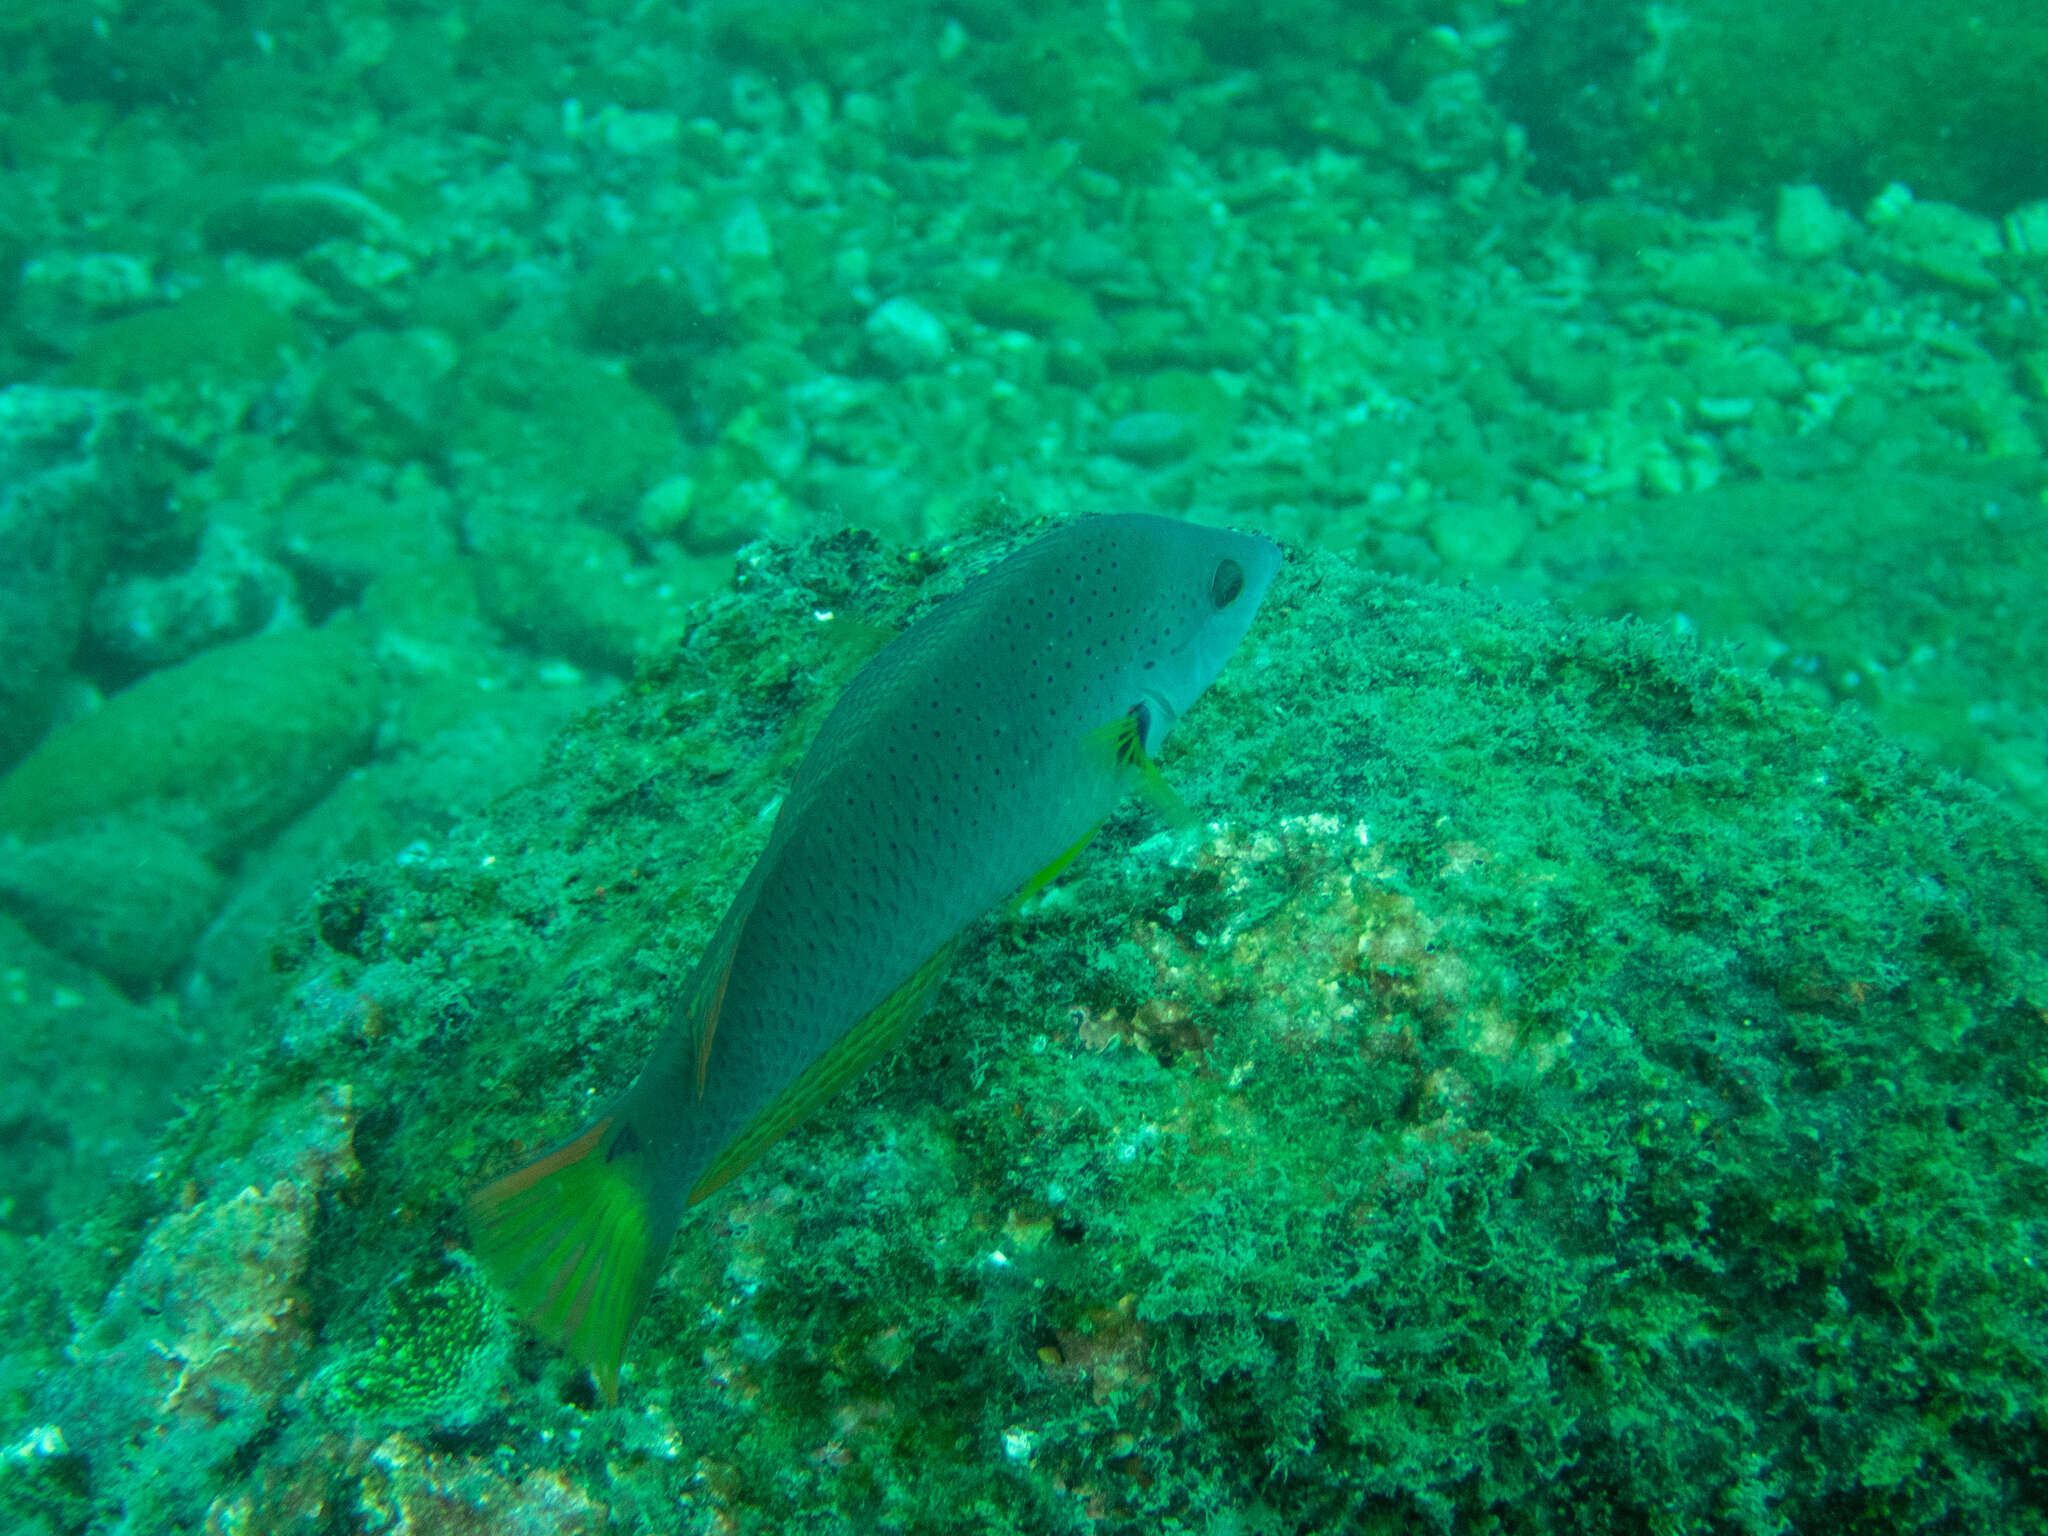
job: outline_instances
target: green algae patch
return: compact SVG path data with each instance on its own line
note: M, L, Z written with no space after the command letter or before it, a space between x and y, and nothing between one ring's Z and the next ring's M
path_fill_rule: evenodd
M436 1273L408 1275L385 1292L373 1329L325 1373L319 1384L325 1407L346 1419L375 1426L429 1422L454 1427L474 1421L498 1388L512 1341L511 1321L490 1285L468 1263L455 1263Z
M173 304L108 321L94 330L67 371L70 381L86 387L133 392L171 383L196 384L211 380L237 381L270 378L280 367L299 336L296 325L252 290L228 282L202 288Z
M1676 496L1588 507L1548 537L1544 554L1550 572L1586 611L1686 623L1706 638L1739 644L1741 660L1824 702L1857 704L1892 734L1947 765L2009 793L2036 817L2048 811L2048 678L2037 660L2048 652L2048 612L2036 598L2048 579L2048 506L2019 487L2026 481L1866 470L1789 482L1743 481Z
M117 811L145 815L218 862L288 820L369 755L382 696L374 658L360 629L338 623L321 630L286 631L225 645L147 677L93 713L54 731L0 782L0 829L31 840Z
M1660 69L1667 91L1650 117L1645 150L1652 173L1692 186L1741 195L1819 178L1844 196L1868 195L1892 180L1907 183L1919 194L1997 212L2048 193L2048 176L2036 157L2015 153L2015 145L2039 144L2048 133L2048 102L2038 86L2048 62L2048 29L2034 0L1988 0L1961 15L1897 0L1834 0L1788 8L1759 7L1748 0L1709 0L1690 6L1683 24L1670 28Z
M1650 627L1580 620L1296 556L1234 664L1179 728L1160 765L1204 823L1178 843L1135 808L1115 818L1066 880L977 928L907 1047L762 1160L684 1230L629 1353L618 1412L599 1412L590 1382L521 1334L491 1387L457 1367L465 1435L343 1442L304 1385L384 1356L365 1339L487 1338L457 1296L448 1330L350 1321L423 1317L467 1190L555 1142L628 1081L663 1022L667 999L749 864L793 758L844 679L840 622L893 628L980 560L968 546L908 560L848 534L742 556L739 590L698 607L684 642L560 739L541 778L427 848L331 882L282 942L274 1044L234 1069L160 1148L148 1197L114 1209L74 1251L52 1238L23 1349L53 1355L107 1288L105 1247L206 1262L176 1193L189 1180L203 1213L233 1207L223 1175L321 1109L308 1088L346 1082L359 1115L349 1178L316 1204L302 1253L306 1329L248 1391L267 1406L207 1496L291 1509L389 1508L395 1471L675 1529L1077 1530L2033 1529L2048 1387L2037 1337L2048 1286L2034 1254L2048 1188L2033 1153L2048 972L2048 863L2039 834L1992 799L1773 683ZM58 1424L101 1511L163 1478L142 1413L99 1410L58 1371L27 1422ZM426 1289L376 1311L391 1275Z

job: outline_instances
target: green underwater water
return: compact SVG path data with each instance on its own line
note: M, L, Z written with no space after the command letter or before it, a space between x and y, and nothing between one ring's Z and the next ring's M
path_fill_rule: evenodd
M1017 1531L2038 1531L2048 1526L2043 1035L2048 1033L2048 161L2048 24L2034 4L1450 3L714 4L21 0L0 32L0 1297L0 1527L40 1532ZM1134 800L1053 889L977 924L909 1040L688 1222L629 1348L619 1408L516 1323L464 1253L464 1195L563 1137L631 1080L825 710L882 639L1032 532L1096 510L1151 510L1268 533L1290 551L1256 626L1160 763L1202 828L1177 842Z

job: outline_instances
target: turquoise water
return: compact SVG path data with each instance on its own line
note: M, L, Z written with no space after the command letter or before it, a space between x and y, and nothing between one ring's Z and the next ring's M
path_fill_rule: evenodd
M2041 1530L2041 1036L2048 1023L2048 641L2038 595L2048 568L2048 29L2032 4L1436 4L740 5L14 0L0 31L0 695L0 1524L27 1531L746 1530ZM1161 763L1207 830L1176 845L1135 801L1055 890L975 928L911 1039L687 1226L630 1348L618 1408L512 1319L464 1257L463 1196L569 1133L631 1078L831 699L886 636L1033 529L1096 510L1149 510L1264 532L1291 552L1254 632Z

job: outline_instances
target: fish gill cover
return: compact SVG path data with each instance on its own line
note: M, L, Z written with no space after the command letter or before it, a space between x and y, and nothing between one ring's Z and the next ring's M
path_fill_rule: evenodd
M6 1299L18 1356L0 1501L17 1529L265 1531L786 1530L1015 1531L2038 1529L2043 1437L2041 1048L2048 997L2048 867L2038 837L1986 794L1660 630L1556 615L1298 554L1232 665L1177 735L1164 765L1205 826L1182 847L1128 810L1062 885L975 928L907 1048L775 1149L684 1232L654 1294L614 1412L599 1409L587 1375L518 1340L458 1256L463 1192L621 1089L662 1020L661 1006L767 833L765 813L817 720L873 645L980 560L972 544L899 554L850 534L747 551L738 590L699 609L683 646L559 741L541 779L408 861L338 876L278 951L289 989L268 1043L229 1069L166 1136L151 1169Z

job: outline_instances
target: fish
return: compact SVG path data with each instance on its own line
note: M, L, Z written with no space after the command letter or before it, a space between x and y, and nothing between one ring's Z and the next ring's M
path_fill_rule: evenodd
M1153 762L1170 731L1222 670L1248 631L1284 556L1264 537L1139 513L1079 518L1037 538L968 583L882 648L854 677L822 723L788 785L765 847L674 1000L666 1029L630 1088L573 1138L472 1193L467 1208L473 1256L538 1335L590 1370L608 1405L615 1405L627 1341L648 1301L680 1222L896 1044L930 999L966 929L1005 900L1029 895L1057 877L1133 790L1173 812L1179 804Z

